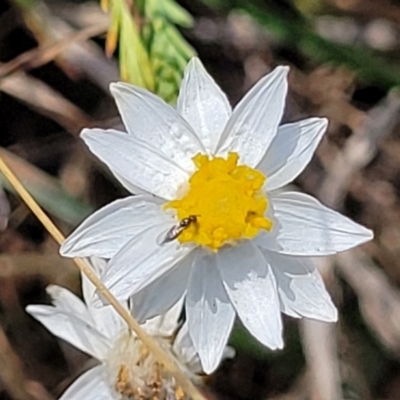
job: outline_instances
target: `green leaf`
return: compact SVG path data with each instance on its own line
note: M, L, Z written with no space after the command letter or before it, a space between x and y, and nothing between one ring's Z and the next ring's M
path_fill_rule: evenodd
M163 14L170 22L183 27L187 28L192 27L194 22L192 16L183 8L179 5L173 0L163 0L160 4L163 10Z
M144 87L150 90L154 90L155 85L153 73L148 55L144 47L136 25L127 8L126 5L122 5L120 10L121 14L120 33L120 58L121 78L133 84Z
M175 103L179 90L180 84L182 79L183 71L187 64L189 58L194 54L194 50L187 45L174 26L170 24L163 18L158 17L152 19L147 28L146 37L152 65L156 80L155 90L158 95L171 104Z
M194 56L196 52L183 38L179 31L172 25L167 25L165 29L165 33L170 44L172 44L184 59L187 60Z
M193 19L191 15L184 9L173 0L143 0L142 5L143 12L145 16L151 19L156 18L160 18L164 19L169 22L175 24L185 27L191 27L193 24Z
M115 31L118 26L120 74L123 79L135 85L141 86L156 93L166 101L173 104L177 97L184 70L188 61L195 53L194 49L187 43L174 24L186 27L192 26L193 20L189 13L173 0L137 0L132 4L133 12L128 6L126 0L109 0L112 22L110 26L114 32L109 32L107 52L112 51L115 38ZM140 20L140 27L135 23Z

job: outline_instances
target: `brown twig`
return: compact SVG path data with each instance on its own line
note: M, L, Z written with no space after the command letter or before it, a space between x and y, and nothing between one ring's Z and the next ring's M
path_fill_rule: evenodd
M71 34L51 44L35 48L22 54L8 62L0 66L0 79L5 77L18 70L22 70L26 71L43 65L51 61L68 47L72 45L86 40L92 37L97 36L106 32L108 26L99 25L95 25L82 29L82 30Z
M342 398L339 361L337 355L337 346L336 329L335 325L313 320L303 319L300 324L303 347L307 363L309 384L309 395L312 400L336 400ZM318 259L316 262L318 268L323 275L331 274L332 268L332 260L326 257Z
M350 252L343 253L336 256L340 266L339 271L357 294L359 306L362 314L365 320L379 338L382 343L388 348L398 357L400 357L400 294L398 290L390 281L383 271L379 270L369 257L357 249Z
M73 78L83 73L105 91L108 92L110 82L118 80L119 76L117 63L106 58L103 50L93 42L89 41L73 42L71 45L64 48L55 61L60 68L69 76ZM39 0L28 9L23 9L22 13L26 23L33 33L40 44L44 45L62 40L75 32L71 25L53 13L49 7ZM90 20L90 25L98 24L105 25L109 20L99 17L99 13L104 16L98 6L93 6L85 12L96 16Z
M16 98L34 108L41 114L49 117L54 120L62 126L69 132L76 135L84 128L91 125L91 119L82 111L76 106L61 95L45 83L39 80L27 75L23 72L19 71L12 74L0 80L0 90Z
M341 203L349 188L351 178L369 163L375 152L377 144L385 135L389 134L400 118L400 98L397 93L391 93L384 102L369 112L362 124L347 141L343 150L337 154L336 158L330 165L323 183L318 191L318 197L327 205L335 208ZM336 354L336 335L334 326L315 321L303 320L302 325L303 340L306 352L308 365L312 376L311 382L313 387L312 394L313 399L333 400L342 397L339 376L339 361ZM339 262L338 269L342 269L343 265ZM343 275L349 276L346 270Z
M338 153L336 158L330 166L321 188L319 190L319 198L326 204L332 207L337 207L348 192L351 178L369 163L374 155L379 142L392 131L393 127L400 121L400 95L396 92L392 92L384 101L369 112L366 116L363 123L352 135L347 141L343 151Z

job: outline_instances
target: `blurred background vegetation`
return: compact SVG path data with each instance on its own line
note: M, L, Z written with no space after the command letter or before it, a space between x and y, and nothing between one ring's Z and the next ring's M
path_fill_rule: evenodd
M100 3L74 0L0 0L0 154L66 234L93 210L114 199L127 194L104 167L86 151L77 137L83 127L121 128L121 122L108 91L109 83L121 79L151 90L173 105L176 100L184 68L190 56L197 54L234 105L252 84L278 64L291 65L290 88L284 122L293 121L309 116L327 116L330 121L329 129L312 162L294 184L375 231L376 240L358 249L317 263L340 312L340 322L336 325L285 319L285 350L274 353L258 345L238 324L231 339L238 357L225 363L207 381L205 392L210 399L277 400L400 399L400 96L396 87L400 84L400 0L104 0ZM19 199L10 192L6 181L0 179L0 236L0 399L55 399L92 361L86 356L53 336L23 312L28 303L48 302L44 289L50 283L59 284L79 293L79 275L70 261L59 257L57 247Z

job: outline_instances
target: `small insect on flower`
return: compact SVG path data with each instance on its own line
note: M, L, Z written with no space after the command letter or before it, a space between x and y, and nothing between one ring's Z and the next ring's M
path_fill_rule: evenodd
M166 234L162 236L158 242L159 245L164 245L162 244L168 243L178 238L180 234L192 224L196 223L197 221L197 217L199 217L195 215L191 215L183 219L169 229Z

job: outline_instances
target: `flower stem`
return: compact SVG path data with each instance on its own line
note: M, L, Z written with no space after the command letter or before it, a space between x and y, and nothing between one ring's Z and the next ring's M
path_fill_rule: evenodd
M116 311L125 321L129 327L142 341L164 367L172 373L186 394L194 400L206 400L188 378L183 373L172 358L161 349L153 338L145 333L137 322L131 315L127 309L122 305L102 283L88 263L82 259L76 258L73 260L83 274L84 273L96 288L101 296L107 300L112 305ZM64 236L25 188L1 157L0 158L0 170L32 212L43 225L56 242L60 245L65 240Z

